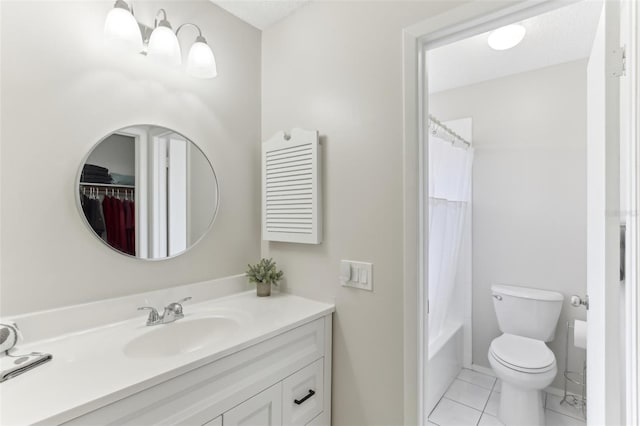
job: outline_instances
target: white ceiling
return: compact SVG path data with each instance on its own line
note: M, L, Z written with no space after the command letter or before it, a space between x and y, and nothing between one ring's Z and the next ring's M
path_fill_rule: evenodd
M210 0L215 4L244 21L261 30L265 29L271 25L292 13L293 11L309 2L311 0Z
M521 22L527 30L524 40L514 48L503 51L496 51L490 48L487 43L489 32L431 50L428 57L429 91L433 93L536 69L588 57L595 35L602 5L599 1L586 0Z
M517 47L504 51L496 51L490 48L487 43L489 32L469 38L429 51L429 91L433 93L549 66L588 57L590 52L602 6L601 1L585 0L521 22L527 30L525 38ZM262 31L312 0L210 0L215 4Z

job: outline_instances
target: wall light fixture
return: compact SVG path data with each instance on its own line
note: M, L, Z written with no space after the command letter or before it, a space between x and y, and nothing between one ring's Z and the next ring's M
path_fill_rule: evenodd
M179 26L174 32L168 20L166 10L160 9L157 13L153 28L137 21L134 16L132 8L123 0L116 0L114 7L108 14L105 21L104 34L108 42L121 48L146 55L153 60L171 66L180 66L182 62L182 52L177 36L181 30L187 26L192 26L198 31L198 35L189 50L185 67L186 72L195 77L205 79L217 77L217 68L214 54L203 35L200 27L192 23L186 23Z
M140 28L129 7L123 0L117 0L113 8L108 14L105 21L104 33L105 37L109 42L127 50L131 50L140 53L143 49L143 40Z

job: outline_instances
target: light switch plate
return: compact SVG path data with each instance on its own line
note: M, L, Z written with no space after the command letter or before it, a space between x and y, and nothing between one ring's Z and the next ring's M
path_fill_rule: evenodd
M351 278L351 264L347 261L341 261L340 266L340 281L343 282L349 281Z
M346 260L341 260L340 269L340 282L342 286L355 288L364 290L373 291L373 284L372 263Z

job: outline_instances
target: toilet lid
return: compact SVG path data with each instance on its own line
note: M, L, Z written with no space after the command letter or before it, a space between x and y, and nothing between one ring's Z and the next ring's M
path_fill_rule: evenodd
M506 333L492 341L490 350L494 357L504 365L515 370L533 373L539 373L546 372L554 366L555 362L555 358L553 352L548 348L544 342L530 338L508 334Z

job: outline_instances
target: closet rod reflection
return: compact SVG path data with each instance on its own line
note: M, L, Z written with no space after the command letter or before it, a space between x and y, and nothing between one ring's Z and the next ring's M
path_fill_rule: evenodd
M108 189L108 188L112 188L116 189L120 188L129 189L135 189L135 185L129 185L111 184L97 183L81 182L79 183L81 186L90 187L96 187Z

